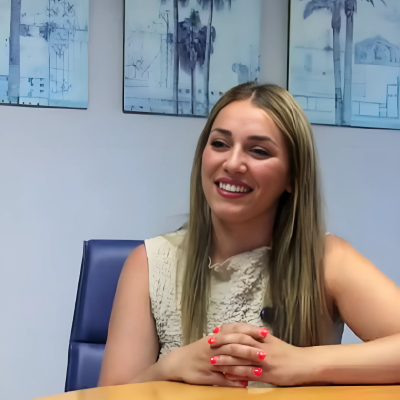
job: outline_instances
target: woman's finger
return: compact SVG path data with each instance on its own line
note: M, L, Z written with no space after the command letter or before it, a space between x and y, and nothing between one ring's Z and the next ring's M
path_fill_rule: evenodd
M226 379L234 381L239 381L243 379L243 377L227 373L226 373L223 375L227 378Z
M257 365L266 360L267 356L265 352L258 348L253 347L239 344L227 344L213 350L215 354L212 356L222 356L222 355L234 357L244 359L252 362L252 363Z
M237 365L252 365L252 361L236 357L229 356L223 355L218 355L210 358L210 363L213 365L223 365L227 366L228 365L232 366Z
M219 372L213 372L212 375L211 379L209 383L211 385L215 385L223 387L228 387L243 388L247 387L248 383L249 382L245 379L241 378L235 381L234 380L230 380L225 377L223 373Z
M225 334L239 333L247 335L262 343L269 333L268 329L264 327L259 327L254 325L241 323L234 323L232 324L227 324L220 326L215 327L213 331L214 334L222 333Z
M252 347L256 347L260 346L260 342L254 339L250 336L246 334L240 333L220 333L210 338L209 343L212 349L214 349L226 344L239 344L248 346Z
M215 369L225 374L230 374L227 376L233 375L240 378L244 380L259 381L263 380L262 374L263 376L263 369L257 366L219 366Z

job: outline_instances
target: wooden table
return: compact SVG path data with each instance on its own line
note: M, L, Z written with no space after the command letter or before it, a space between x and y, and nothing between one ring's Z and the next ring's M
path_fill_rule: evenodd
M347 386L313 387L280 388L266 389L250 389L222 388L199 386L194 386L178 383L164 382L147 383L90 389L81 391L71 392L43 398L40 400L226 400L306 400L383 400L387 399L400 400L400 386Z

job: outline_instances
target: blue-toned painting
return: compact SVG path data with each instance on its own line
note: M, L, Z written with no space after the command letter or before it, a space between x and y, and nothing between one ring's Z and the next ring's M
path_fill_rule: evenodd
M289 90L306 113L311 123L375 128L400 129L400 0L291 0L290 23L289 70Z
M257 80L259 75L259 51L261 20L261 0L125 0L125 42L124 73L124 112L130 112L198 116L207 116L214 105L227 90L241 83Z
M89 22L89 0L0 0L0 104L6 104L71 108L87 108L88 102L88 44Z

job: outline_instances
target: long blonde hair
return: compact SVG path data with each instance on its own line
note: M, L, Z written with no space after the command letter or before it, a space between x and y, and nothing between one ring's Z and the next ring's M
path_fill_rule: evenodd
M285 192L281 197L273 229L272 247L269 259L269 291L273 306L273 318L271 322L274 335L289 343L299 346L319 345L321 338L321 317L326 308L324 292L322 260L324 252L325 230L319 179L319 169L315 144L310 124L302 110L290 94L283 88L273 85L258 85L254 83L246 83L233 88L223 95L213 109L198 142L193 163L190 186L190 212L188 229L181 247L182 251L178 264L184 266L181 303L183 343L190 343L203 337L206 330L210 272L208 266L208 258L212 237L211 211L204 194L201 180L202 158L214 121L221 110L234 101L247 100L257 107L267 112L285 136L289 151L292 189L292 193ZM266 305L260 304L260 310Z

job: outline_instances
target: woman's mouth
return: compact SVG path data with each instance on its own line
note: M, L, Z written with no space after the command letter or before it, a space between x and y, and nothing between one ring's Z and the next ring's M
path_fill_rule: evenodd
M217 192L223 197L232 199L239 198L249 195L253 190L248 188L227 184L222 183L220 182L216 182L215 184L217 188Z

